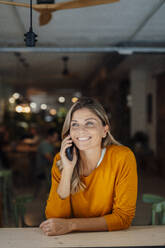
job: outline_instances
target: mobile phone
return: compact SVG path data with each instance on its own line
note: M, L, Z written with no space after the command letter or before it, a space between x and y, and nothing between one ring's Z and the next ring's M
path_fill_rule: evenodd
M73 149L74 145L73 145L70 147L66 148L66 154L67 158L71 161L73 160Z

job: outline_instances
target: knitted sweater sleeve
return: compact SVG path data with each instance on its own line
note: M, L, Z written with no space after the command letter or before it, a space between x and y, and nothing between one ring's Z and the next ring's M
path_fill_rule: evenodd
M45 213L47 218L69 218L71 215L71 211L70 196L65 199L61 199L58 195L57 192L57 188L60 181L60 173L56 165L56 163L59 158L59 154L58 153L55 157L52 168L51 175L52 181L51 188L47 202Z
M137 192L137 176L136 161L133 153L131 150L127 150L127 152L123 154L120 158L117 170L116 171L115 187L114 194L114 200L113 204L112 213L104 216L106 220L108 227L109 231L125 229L129 227L130 226L135 213L136 206Z

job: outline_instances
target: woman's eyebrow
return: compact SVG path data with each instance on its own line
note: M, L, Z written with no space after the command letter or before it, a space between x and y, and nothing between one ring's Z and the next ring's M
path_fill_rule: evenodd
M71 122L79 122L76 120L71 120Z
M86 120L84 121L93 120L97 121L98 120L93 117L89 117L91 118L84 119ZM79 122L76 120L71 120L71 122Z
M95 120L95 121L97 120L93 117L85 119L85 121L90 120Z

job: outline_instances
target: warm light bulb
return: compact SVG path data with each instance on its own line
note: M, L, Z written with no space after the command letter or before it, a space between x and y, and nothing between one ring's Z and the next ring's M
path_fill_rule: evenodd
M56 115L56 109L50 109L49 113L52 115Z
M25 108L23 109L25 113L30 113L31 111L29 106L25 106L27 107L23 107Z
M22 106L18 105L17 104L16 109L15 107L16 112L21 113L23 110Z
M73 104L74 103L78 101L78 98L77 97L73 97L72 100Z

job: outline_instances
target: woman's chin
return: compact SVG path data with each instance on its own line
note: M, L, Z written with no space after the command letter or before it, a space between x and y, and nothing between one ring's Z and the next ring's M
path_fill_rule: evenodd
M79 145L79 144L75 146L81 151L85 151L91 148L90 147L89 145Z

